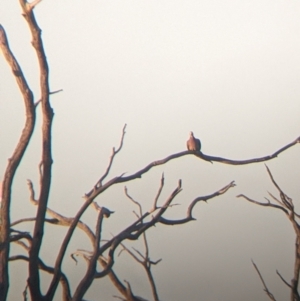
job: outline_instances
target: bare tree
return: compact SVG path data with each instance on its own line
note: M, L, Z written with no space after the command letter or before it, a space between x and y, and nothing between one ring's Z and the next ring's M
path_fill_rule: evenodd
M293 201L280 187L275 180L269 168L266 166L267 171L271 180L273 184L276 188L278 192L278 197L274 196L273 194L269 192L269 197L265 197L267 202L260 202L252 199L242 194L241 194L236 197L240 197L254 204L270 208L274 208L282 211L291 223L295 232L295 252L294 273L293 277L290 282L290 283L282 276L278 270L276 271L278 275L283 282L290 290L290 301L300 301L299 288L298 290L300 271L300 223L299 225L300 216L295 210L294 206ZM276 300L273 294L269 290L256 264L252 261L253 265L259 276L264 287L264 290L270 299L275 301Z
M190 202L186 215L179 219L169 219L165 217L165 213L173 204L174 199L182 190L181 179L170 195L159 205L159 198L164 185L163 176L155 199L150 209L143 211L139 202L134 200L125 188L125 195L139 207L139 211L134 222L108 240L102 239L102 229L105 218L109 218L113 212L106 208L96 203L96 198L108 189L117 184L129 182L140 178L151 169L187 155L192 155L201 160L234 165L242 165L262 162L276 158L280 153L300 142L300 137L272 154L267 156L245 160L235 160L207 155L199 151L184 151L170 155L163 159L154 161L134 173L126 176L123 174L108 178L115 158L123 147L126 125L124 126L118 148L114 148L106 169L89 191L84 195L84 202L74 217L66 217L48 207L48 202L51 183L52 161L52 139L51 141L53 112L50 101L50 96L59 91L49 91L49 71L40 29L34 15L34 8L41 0L34 1L30 3L25 0L19 0L23 15L28 25L32 38L32 44L38 60L40 71L40 99L34 100L33 94L19 65L10 48L4 28L0 25L0 47L18 85L23 98L26 116L25 124L18 143L9 161L3 178L2 195L2 204L0 215L0 301L6 300L8 294L9 284L8 266L10 261L22 260L28 263L28 279L27 283L31 299L35 301L39 300L52 301L60 283L62 290L62 297L63 301L72 300L82 300L85 294L94 280L108 276L121 295L123 300L144 300L135 295L129 282L120 280L114 271L115 253L118 248L126 252L142 265L147 275L152 292L154 300L159 300L158 294L151 268L161 260L151 261L149 254L149 249L146 236L147 230L159 223L165 225L180 225L195 220L193 216L193 208L201 201L207 201L225 193L236 184L232 182L208 195L197 197ZM26 149L31 139L35 124L36 108L40 103L42 110L42 147L41 160L39 166L39 181L38 185L39 195L35 196L34 184L29 179L28 184L31 203L37 207L36 216L11 222L10 212L12 183L18 167L23 158ZM72 255L75 261L79 255L86 261L86 272L72 294L69 281L62 268L62 264L65 258L66 252L76 228L82 230L91 241L91 250L75 250ZM59 249L54 266L47 266L40 256L40 251L43 241L45 223L56 226L67 226L67 232ZM81 221L81 217L91 205L98 213L94 232L89 226ZM137 240L142 236L144 242L145 252L130 249L123 243L127 240ZM51 274L51 280L45 294L42 293L40 283L41 271ZM23 255L10 256L10 243L18 244L27 252L27 256ZM12 227L29 221L34 223L34 229L32 233L16 230ZM292 211L295 216L291 202L285 199L279 207L287 214ZM298 275L292 285L294 292L298 281ZM27 300L27 285L22 296Z

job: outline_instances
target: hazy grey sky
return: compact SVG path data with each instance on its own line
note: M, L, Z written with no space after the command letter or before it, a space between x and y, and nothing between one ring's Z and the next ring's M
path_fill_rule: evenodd
M124 147L111 172L111 176L137 171L149 163L185 149L185 143L191 130L201 139L203 153L235 159L245 159L270 154L300 135L300 2L291 0L239 1L202 0L180 1L123 1L44 1L35 8L36 17L41 28L50 69L50 85L52 90L65 90L51 98L55 113L53 136L54 168L50 207L70 216L74 215L82 203L82 195L90 189L105 170L113 146L117 146L123 125L128 124ZM152 170L140 180L127 184L130 193L143 204L145 210L150 208L159 184L161 173L165 173L166 185L161 201L176 187L178 179L183 179L183 191L174 202L182 204L171 209L168 217L183 217L189 202L197 196L212 193L235 179L237 186L225 195L206 204L198 204L194 214L198 221L178 227L157 227L148 232L153 260L163 258L162 263L153 268L161 301L268 300L251 263L251 258L258 264L270 289L279 300L286 300L289 292L276 275L276 268L288 279L292 278L294 236L290 225L281 212L255 206L235 197L239 192L262 201L268 190L275 192L269 180L263 164L239 167L207 163L189 155ZM0 176L4 170L22 129L24 114L22 99L3 56L0 60L0 159ZM6 29L11 48L23 69L37 100L39 99L38 68L27 26L21 15L18 1L2 0L0 4L0 22ZM12 215L14 220L24 215L32 216L36 210L29 204L26 183L28 177L37 183L40 154L40 117L33 138L14 183ZM299 147L296 146L267 164L286 193L296 200L300 193ZM133 206L124 197L123 186L119 185L108 191L98 199L100 203L117 212L105 223L104 233L108 239L111 232L115 234L134 219ZM142 276L142 270L123 254L115 266L122 279L130 280L136 294L150 297L149 285ZM107 281L96 281L85 298L93 300L113 300L112 295L116 293ZM25 285L26 271L13 263L11 277L11 300L17 300ZM65 268L76 281L85 270L84 261L76 265L67 258ZM48 227L46 233L47 239L54 244L63 230ZM80 233L68 251L90 246ZM43 249L42 253L51 265L56 253L53 247ZM83 218L88 222L95 219L95 214L91 209Z

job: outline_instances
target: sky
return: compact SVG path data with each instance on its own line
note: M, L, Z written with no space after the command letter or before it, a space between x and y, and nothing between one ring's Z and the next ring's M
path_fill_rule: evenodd
M89 191L105 171L113 147L118 146L123 126L127 124L124 147L117 157L109 176L132 173L155 161L184 150L190 130L201 140L203 153L233 159L247 159L269 155L300 136L300 56L300 2L292 0L284 1L275 0L251 1L224 0L106 1L43 1L35 9L35 15L40 26L50 70L50 91L64 89L50 98L55 113L53 128L53 176L49 207L67 216L74 216L82 204L82 196ZM160 200L161 204L175 188L179 179L183 181L183 190L175 200L180 205L170 208L167 217L178 218L185 216L187 206L195 197L212 193L234 180L237 186L222 196L197 205L193 213L197 220L181 226L171 227L159 225L148 232L151 259L163 259L153 270L161 300L221 301L244 300L269 300L251 263L251 258L256 262L271 292L280 300L286 300L290 293L275 273L277 268L288 281L293 276L294 236L293 229L282 212L250 204L236 196L241 193L262 202L269 192L277 193L270 181L263 163L241 166L233 166L216 163L211 164L192 156L185 156L153 169L140 179L126 184L130 194L141 203L145 211L150 209L160 183L161 173L165 175L165 186ZM0 57L0 176L4 174L7 162L20 136L24 120L24 109L21 95L5 59ZM38 67L27 24L22 16L18 1L2 0L0 4L0 22L5 29L13 52L20 64L36 99L40 97L38 78ZM34 135L13 183L12 220L34 215L36 210L29 202L26 179L32 179L38 190L38 165L40 161L41 114L39 109ZM105 222L103 234L105 238L117 233L133 221L135 206L126 199L122 183L110 189L98 198L96 202L116 212ZM267 164L282 189L296 202L300 194L299 145L295 146ZM129 280L135 294L151 299L150 288L141 268L123 252L116 262L116 270L122 279ZM52 264L65 229L47 227L42 255L47 263ZM26 283L26 266L14 262L11 266L11 288L9 300L18 300ZM114 300L117 293L108 280L96 280L84 298L90 300ZM75 286L85 271L85 263L81 260L77 265L67 256L63 267ZM77 232L67 254L81 248L92 248L83 234ZM91 226L95 227L96 213L90 208L82 219ZM126 244L142 248L141 242ZM46 289L49 279L45 276L43 280ZM30 223L19 229L31 229ZM12 252L16 253L21 250L13 247Z

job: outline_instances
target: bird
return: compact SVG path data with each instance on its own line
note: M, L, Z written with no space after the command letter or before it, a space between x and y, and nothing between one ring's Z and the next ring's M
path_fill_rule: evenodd
M191 130L190 135L190 137L188 141L187 142L187 149L193 151L200 151L201 147L201 143L199 139L195 138L193 133Z

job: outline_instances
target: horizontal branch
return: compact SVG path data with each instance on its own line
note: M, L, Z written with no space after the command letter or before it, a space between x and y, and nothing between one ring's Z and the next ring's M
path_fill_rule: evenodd
M276 151L276 152L270 155L265 156L257 158L242 160L236 160L219 157L207 155L201 152L189 151L185 151L173 154L163 159L156 161L152 162L142 169L135 173L126 177L120 177L118 182L126 182L133 179L137 178L141 178L142 175L147 172L152 168L156 166L164 164L171 160L187 155L194 155L201 159L212 163L217 162L225 164L236 165L243 165L255 163L264 162L276 158L279 154L298 143L300 143L300 135L297 139Z
M123 176L123 174L115 177L109 180L105 183L99 183L105 178L101 177L94 186L84 197L85 201L84 203L75 216L63 241L55 264L55 272L47 294L56 286L61 269L62 261L65 255L67 247L81 216L92 203L96 197L115 184L126 182L139 178L151 169L156 166L164 164L171 160L187 155L194 155L206 161L212 162L214 161L227 164L238 165L260 162L269 160L276 157L280 153L294 145L300 142L300 137L296 139L296 140L280 149L273 154L265 157L247 160L233 160L206 155L200 152L186 151L171 155L161 160L152 162L145 167L133 174L128 176ZM156 215L157 220L152 222L137 226L137 223L142 221L149 213L144 214L137 222L133 224L131 230L132 232L134 227L136 232L134 235L126 233L126 238L122 237L113 241L118 245L125 239L133 240L138 238L138 236L159 220L163 212L159 211L160 215ZM111 242L103 246L99 249L99 255L104 253L102 252L111 247L112 241ZM120 145L118 151L120 150L123 144L124 127ZM110 261L107 265L109 269L113 263ZM103 271L96 276L101 277L103 276ZM109 166L104 175L108 175ZM160 209L166 210L166 207ZM180 188L177 193L181 190Z
M269 201L266 203L262 203L249 198L249 197L246 196L242 194L235 196L238 198L242 197L243 198L250 202L261 206L270 207L282 210L284 213L288 215L289 214L287 210L281 206L273 204Z
M35 216L30 218L26 218L20 219L12 223L11 222L11 226L13 226L26 222L31 222L36 220ZM45 222L47 222L53 224L59 224L59 223L58 219L47 219L46 217Z

